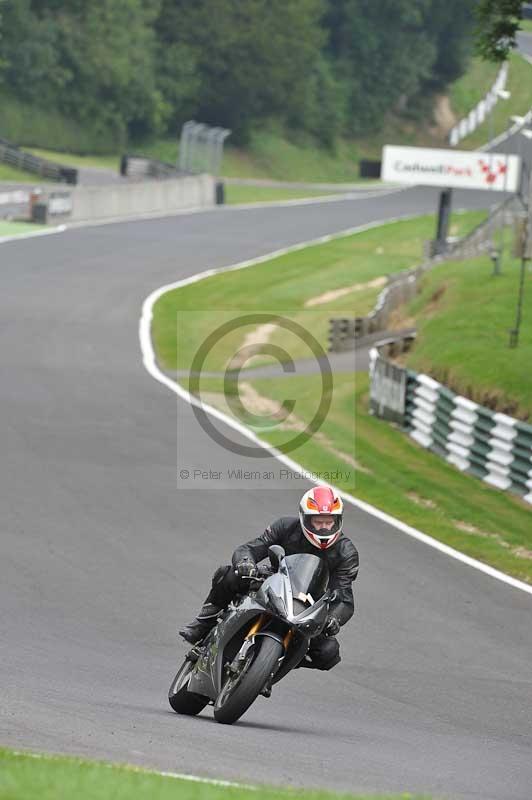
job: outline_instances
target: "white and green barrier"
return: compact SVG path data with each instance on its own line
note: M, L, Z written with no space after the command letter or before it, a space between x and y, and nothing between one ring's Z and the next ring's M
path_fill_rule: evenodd
M504 62L501 67L493 85L484 98L471 110L467 116L459 121L455 127L450 131L449 138L449 144L454 147L464 138L471 134L476 128L482 124L499 100L501 90L505 88L508 75L508 63Z
M428 376L392 365L380 352L378 344L370 353L370 373L371 379L370 402L371 410L376 416L395 421L419 444L437 454L462 471L475 476L494 487L521 495L526 501L532 504L532 426L501 413L495 412L459 395Z

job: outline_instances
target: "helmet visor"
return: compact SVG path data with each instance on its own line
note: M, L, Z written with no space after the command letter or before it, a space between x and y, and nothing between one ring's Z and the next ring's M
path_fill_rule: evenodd
M325 542L334 537L342 527L342 514L328 515L330 514L303 514L303 523L308 532L322 541ZM326 519L330 520L333 524L320 524L321 521Z

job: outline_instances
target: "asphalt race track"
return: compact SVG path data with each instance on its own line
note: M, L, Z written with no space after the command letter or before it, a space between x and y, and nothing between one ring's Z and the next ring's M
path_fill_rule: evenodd
M227 562L235 545L261 531L273 517L293 512L306 483L294 480L282 490L176 491L176 417L180 418L180 462L223 470L234 458L200 432L189 407L149 376L141 363L137 325L143 300L156 287L210 267L229 264L290 244L374 220L434 210L437 192L414 189L371 199L254 210L225 209L149 221L73 229L62 234L4 244L0 248L1 533L0 578L1 703L0 744L11 747L74 754L220 778L348 790L424 792L469 800L530 800L532 781L532 597L450 558L349 506L346 529L360 547L362 567L357 589L358 614L341 635L343 661L332 673L294 672L232 728L214 723L209 709L196 719L178 717L167 706L166 692L185 647L176 640L176 628L194 614L206 591L215 565ZM456 193L455 207L490 203L489 195ZM266 460L260 468L276 470L280 464Z

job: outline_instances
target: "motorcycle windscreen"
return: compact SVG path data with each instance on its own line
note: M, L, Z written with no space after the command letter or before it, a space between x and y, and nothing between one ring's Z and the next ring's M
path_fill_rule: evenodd
M320 598L324 593L327 588L329 580L329 570L326 562L315 555L307 554L296 554L288 556L284 559L292 587L293 596L297 598L301 594L306 595L310 595L314 601Z

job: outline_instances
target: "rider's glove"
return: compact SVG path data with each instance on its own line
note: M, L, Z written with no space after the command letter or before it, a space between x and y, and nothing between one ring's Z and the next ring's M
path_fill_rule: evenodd
M330 615L323 630L323 634L327 637L335 636L340 630L340 625L338 619L334 615Z
M256 565L251 559L247 558L240 561L236 566L235 572L240 578L247 577L257 577L258 571Z

